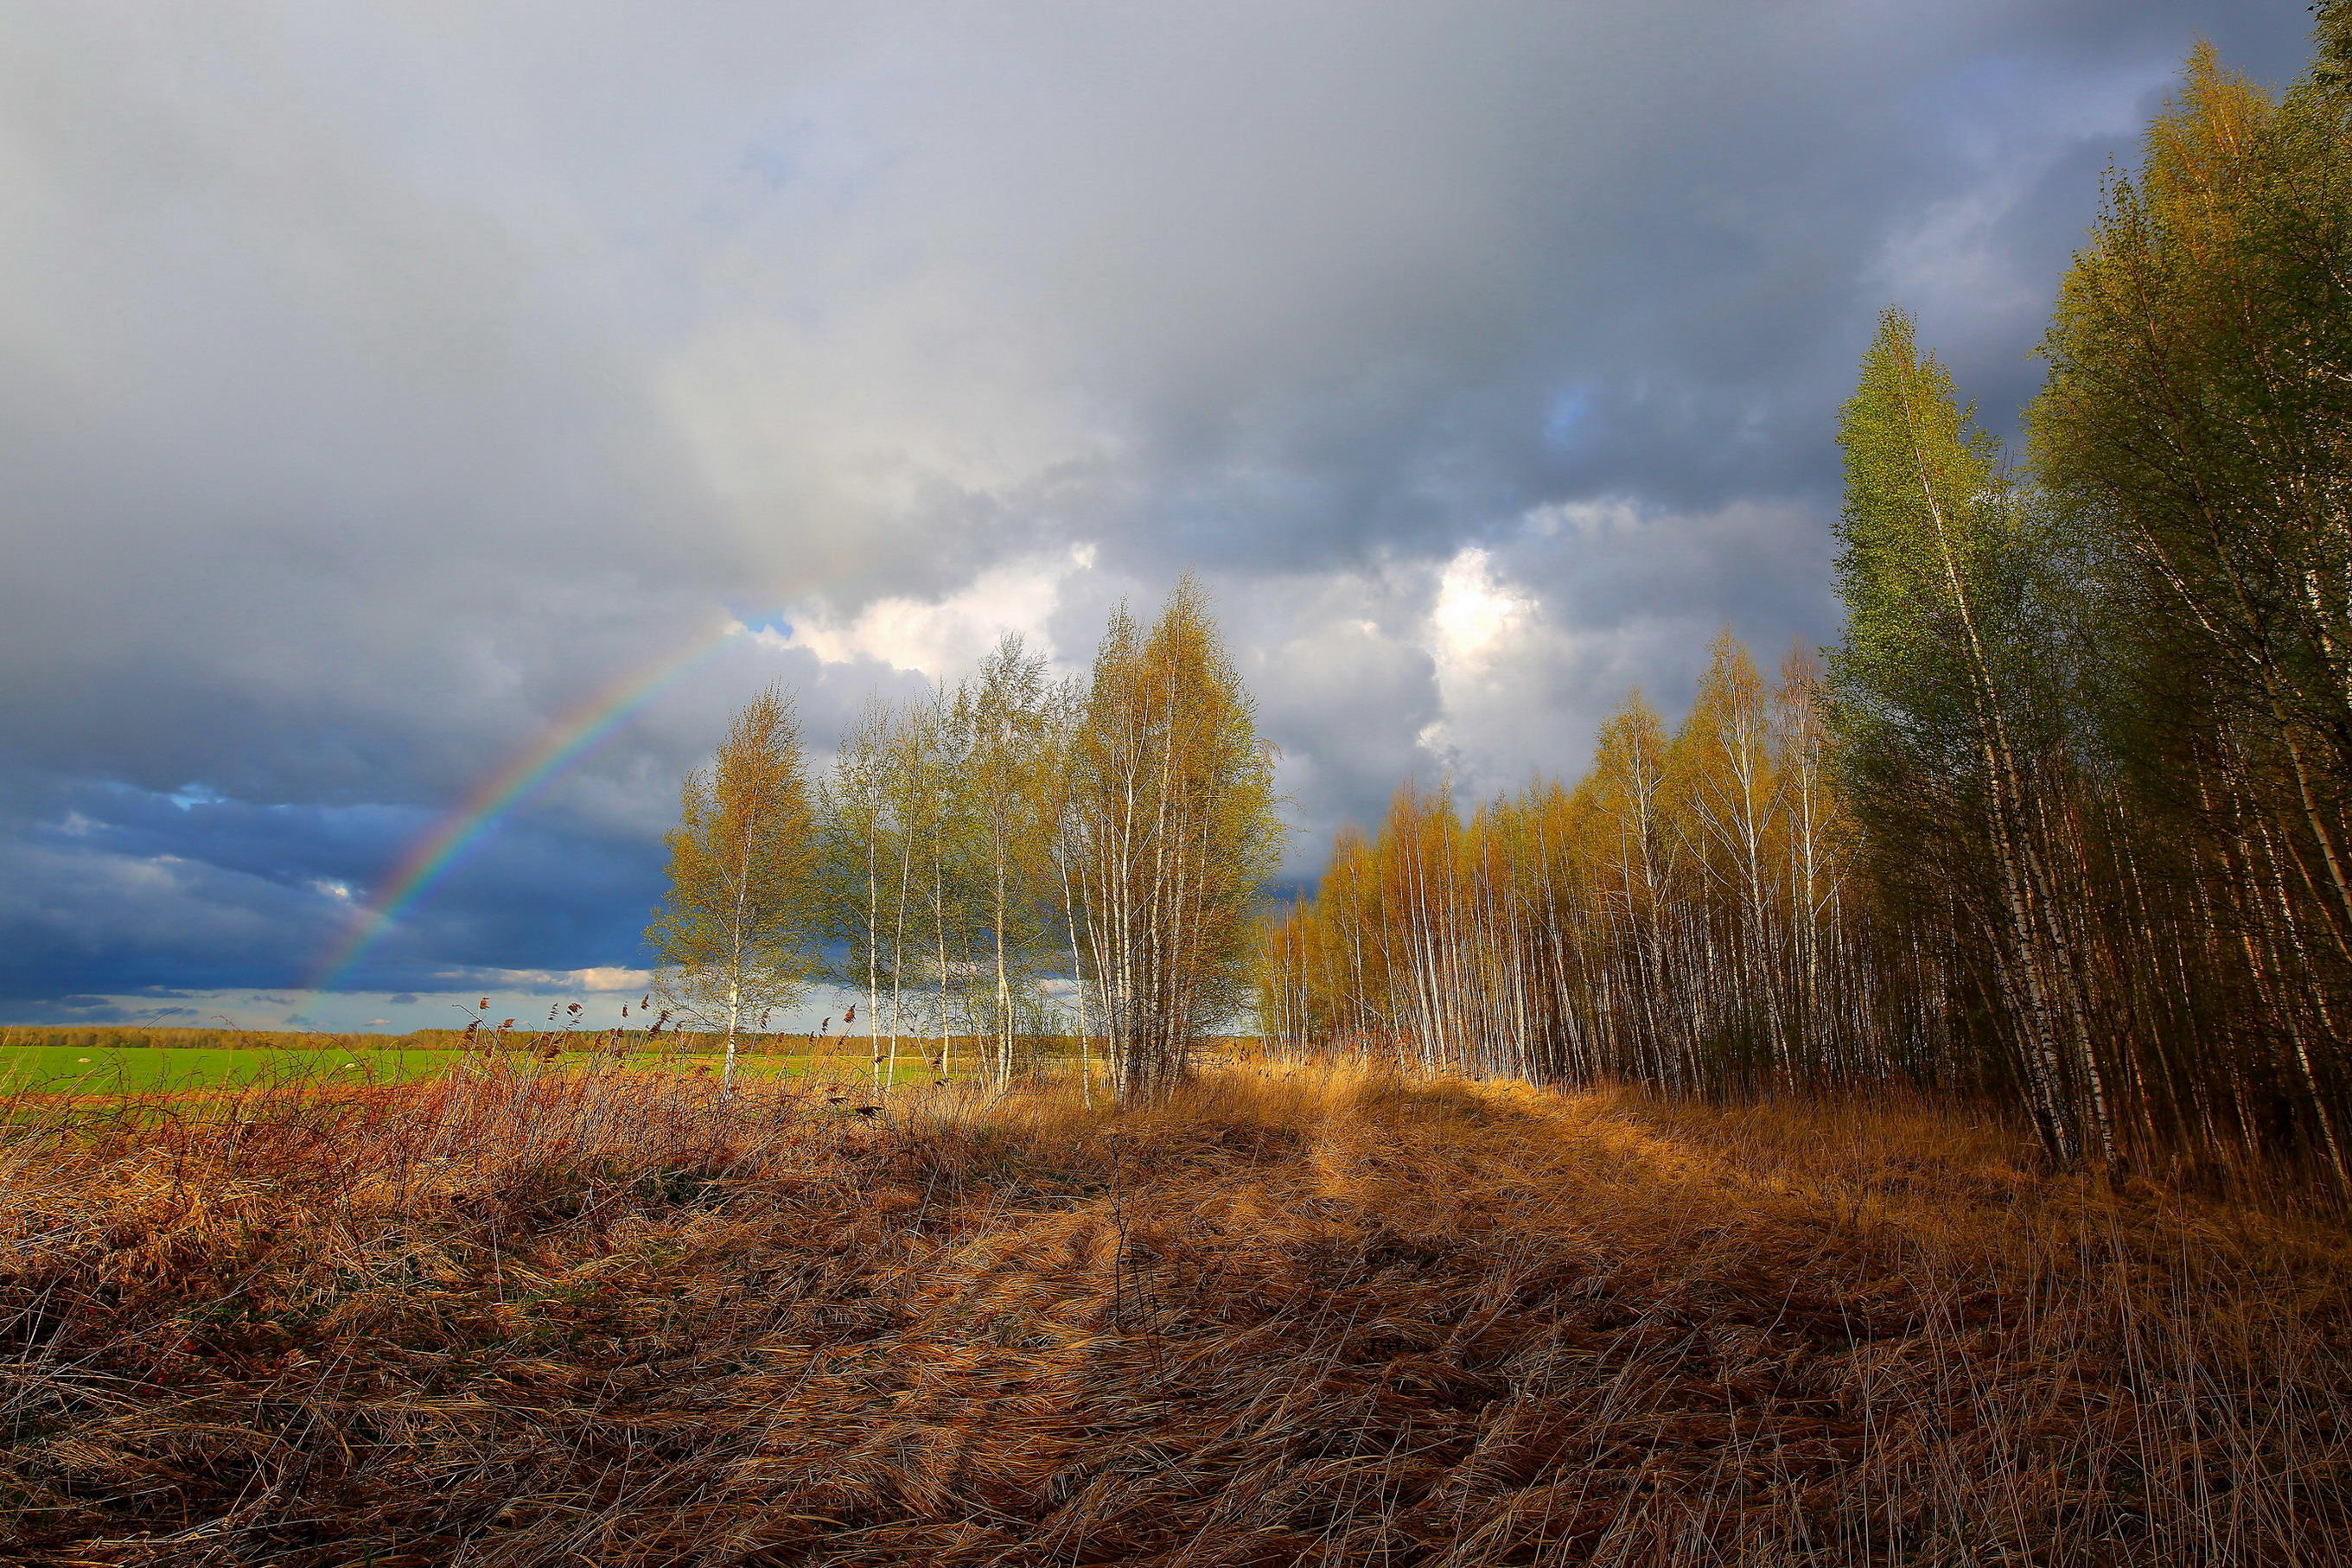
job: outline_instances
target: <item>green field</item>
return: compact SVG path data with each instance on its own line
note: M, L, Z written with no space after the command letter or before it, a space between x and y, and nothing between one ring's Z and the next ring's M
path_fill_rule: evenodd
M0 1092L94 1094L155 1091L252 1082L266 1078L329 1076L354 1082L397 1080L436 1075L457 1058L453 1052L415 1049L352 1051L343 1049L209 1049L43 1046L0 1047Z
M436 1076L465 1058L465 1053L425 1048L165 1048L89 1046L0 1046L0 1093L96 1095L145 1093L251 1083L261 1079L299 1078L347 1083L395 1082ZM846 1082L868 1082L872 1068L861 1052L838 1056L746 1055L738 1058L738 1075L757 1079L789 1075ZM635 1070L662 1069L715 1075L720 1064L715 1053L643 1053L621 1058L621 1065ZM918 1053L903 1047L894 1082L907 1085L927 1081L932 1075ZM950 1059L948 1077L961 1080L973 1072L970 1059ZM582 1066L612 1059L566 1052L557 1061Z

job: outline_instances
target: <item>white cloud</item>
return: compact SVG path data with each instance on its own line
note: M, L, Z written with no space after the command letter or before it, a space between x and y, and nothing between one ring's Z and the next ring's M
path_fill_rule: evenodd
M846 616L818 600L793 613L789 635L764 630L754 637L768 646L804 647L827 663L843 664L866 659L940 680L971 668L1007 632L1020 635L1032 651L1053 658L1057 653L1050 627L1067 583L1094 565L1097 551L1090 544L1077 544L1054 554L1023 558L989 568L958 590L929 601L894 595L872 600Z
M1470 546L1458 551L1439 571L1425 632L1440 711L1415 735L1419 747L1466 784L1491 787L1537 765L1573 770L1574 759L1559 755L1572 741L1532 718L1556 713L1559 706L1548 687L1574 658L1578 634L1544 615L1544 607L1528 589L1503 575L1494 556L1485 548Z
M502 987L539 994L574 993L608 994L643 992L652 984L651 971L614 966L593 966L572 970L487 968L450 971L437 977L445 981L475 984L495 989Z
M1497 577L1488 551L1469 545L1455 553L1439 574L1436 600L1430 613L1431 646L1441 691L1449 698L1488 672L1511 642L1527 636L1538 610L1531 597Z

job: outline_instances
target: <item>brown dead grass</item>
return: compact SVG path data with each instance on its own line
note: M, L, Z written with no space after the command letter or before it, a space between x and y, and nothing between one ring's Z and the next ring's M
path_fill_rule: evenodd
M1087 1111L1058 1089L989 1104L950 1090L883 1118L764 1088L719 1104L707 1081L497 1068L423 1086L351 1091L289 1086L57 1133L19 1123L0 1156L0 1307L9 1441L0 1483L16 1561L47 1564L2321 1564L2352 1559L2352 1240L2322 1224L2034 1174L2000 1131L1922 1108L1775 1106L1724 1112L1633 1099L1274 1068L1221 1074L1153 1113Z

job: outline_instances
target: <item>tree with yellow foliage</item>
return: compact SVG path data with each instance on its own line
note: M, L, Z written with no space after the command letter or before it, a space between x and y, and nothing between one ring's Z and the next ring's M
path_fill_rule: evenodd
M694 1026L724 1036L723 1087L731 1088L742 1024L796 999L819 969L816 952L819 851L793 700L783 690L771 686L737 714L709 768L690 773L683 785L680 826L667 836L669 889L646 935L657 958L656 983L660 995Z
M1148 634L1121 609L1103 639L1069 748L1072 878L1100 1026L1108 1041L1114 1092L1123 1102L1156 1099L1187 1076L1194 1045L1246 1003L1253 969L1251 926L1261 884L1275 868L1281 840L1270 750L1257 737L1253 704L1226 656L1201 589L1189 576L1177 585Z

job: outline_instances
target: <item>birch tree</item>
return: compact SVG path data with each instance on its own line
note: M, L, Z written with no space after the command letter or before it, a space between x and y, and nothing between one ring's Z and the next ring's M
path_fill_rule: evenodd
M1247 1003L1252 973L1251 921L1260 884L1274 868L1283 831L1276 813L1271 751L1257 737L1251 700L1224 653L1201 589L1188 577L1174 590L1148 635L1122 610L1115 616L1096 658L1087 700L1072 742L1074 849L1088 968L1110 1055L1113 1092L1127 1103L1160 1097L1187 1076L1195 1043Z
M982 1042L982 1075L1003 1085L1020 1071L1019 1041L1042 1028L1039 987L1056 943L1060 879L1053 850L1059 752L1055 697L1043 659L1029 654L1018 637L1007 636L957 693L955 710L962 762L950 785L966 795L976 863L971 870L979 937L968 944L976 960L966 981L974 1000L964 1009Z
M2066 277L2045 349L2051 377L2029 416L2032 458L2088 590L2080 601L2095 675L2094 723L2125 793L2120 810L2147 826L2128 847L2136 928L2112 936L2135 970L2194 969L2196 996L2167 1005L2160 977L2147 1014L2169 1017L2182 1037L2152 1045L2175 1089L2169 1113L2259 1127L2272 1152L2307 1151L2347 1194L2352 1187L2352 6L2322 6L2315 68L2280 97L2226 69L2208 45L2193 52L2179 97L2150 124L2139 168L2112 182L2105 212Z
M710 767L690 773L683 784L680 826L667 834L669 889L646 935L657 961L656 988L682 1018L724 1037L723 1088L732 1089L741 1026L749 1020L796 1001L819 968L814 941L820 920L819 852L793 700L772 686L736 714Z
M1848 611L1848 637L1831 663L1848 781L1891 878L1928 863L1917 851L1941 842L1938 879L1956 889L1982 889L1975 911L1992 944L1990 985L2034 1118L2054 1153L2114 1152L2099 1063L2090 1045L2078 968L2055 905L2064 895L2045 822L2049 795L2065 787L2063 731L2053 720L2045 675L2054 657L2031 602L2038 561L1992 438L1959 404L1941 363L1918 348L1910 318L1889 310L1840 423L1847 480L1838 574Z
M890 911L904 900L904 848L893 813L888 756L889 710L884 703L869 700L836 748L835 765L818 791L819 819L824 847L826 932L835 948L835 981L859 994L875 1093L884 1092L896 1066L883 1044L882 1000L887 977L895 977L898 962Z

